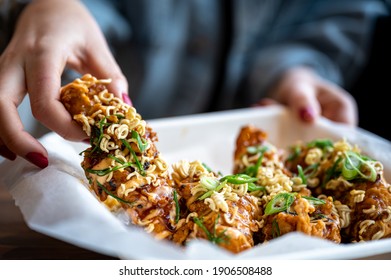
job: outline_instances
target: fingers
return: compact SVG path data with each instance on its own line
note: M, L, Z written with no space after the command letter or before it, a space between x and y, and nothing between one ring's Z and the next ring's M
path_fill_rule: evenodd
M41 168L45 168L48 164L48 159L47 152L43 146L33 137L25 131L17 110L18 103L22 99L19 97L24 95L25 89L20 85L24 85L24 76L22 70L15 70L16 66L14 64L14 69L6 69L10 71L4 71L2 66L0 73L0 151L0 155L10 160L14 160L17 155L24 158Z
M94 76L101 78L110 78L112 81L108 86L109 91L113 93L118 97L122 99L124 94L129 100L128 93L128 85L127 81L125 77L122 73L118 65L115 61L111 54L106 47L101 46L101 48L88 54L88 63L86 63L87 71Z
M356 102L352 96L347 92L340 88L330 83L325 83L323 87L320 88L318 96L318 100L322 107L322 115L327 118L333 121L347 124L353 126L358 126L358 111Z
M320 116L321 112L321 108L319 103L317 99L317 95L316 88L310 83L303 81L297 80L287 89L285 89L288 97L286 102L287 104L299 118L301 120L306 123L312 123Z
M85 73L89 73L94 76L100 78L110 78L112 81L108 86L109 91L113 92L117 97L121 98L129 103L130 101L128 94L128 85L127 80L114 58L102 34L97 30L97 35L89 41L86 47L87 52L84 53L85 57L79 59L83 61L82 70ZM128 98L127 100L123 99L123 95Z
M350 125L357 125L358 120L357 107L355 100L344 90L335 84L323 79L310 69L303 67L291 68L284 74L271 93L272 97L291 108L299 118L301 120L306 123L313 123L320 115L333 121L343 123Z
M56 132L64 138L69 140L76 141L85 139L86 135L77 124L73 122L71 117L59 99L61 83L61 75L66 63L65 59L60 52L59 48L54 48L41 53L37 53L33 56L29 56L26 60L25 72L26 72L27 89L29 93L32 112L35 118L50 129Z

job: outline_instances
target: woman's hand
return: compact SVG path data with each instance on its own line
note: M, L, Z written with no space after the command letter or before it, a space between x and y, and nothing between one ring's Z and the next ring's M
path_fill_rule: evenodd
M314 122L318 116L322 116L336 122L344 123L353 126L357 125L358 119L357 105L353 97L343 89L332 83L323 79L310 69L305 67L297 67L286 71L282 77L272 89L269 94L270 98L264 99L258 103L262 105L268 105L276 102L281 103L291 108L298 116L302 121L310 123Z
M34 117L48 128L56 132L66 139L75 141L87 138L77 125L72 123L70 116L59 100L61 77L65 67L71 68L80 73L90 73L99 78L113 78L109 89L120 98L127 93L128 87L126 80L110 51L104 37L95 21L86 9L76 0L36 0L27 6L19 18L14 34L9 44L0 57L0 155L12 160L19 156L23 157L39 167L43 168L48 165L48 155L44 147L31 135L25 131L18 113L17 108L28 92Z

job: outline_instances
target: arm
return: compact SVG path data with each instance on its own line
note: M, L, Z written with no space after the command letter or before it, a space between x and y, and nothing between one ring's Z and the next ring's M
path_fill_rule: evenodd
M17 156L23 157L41 168L46 167L48 163L46 150L36 139L24 130L23 125L16 109L28 92L33 114L35 118L49 128L69 140L84 140L86 136L77 125L71 122L71 118L59 100L62 73L67 66L80 73L88 72L98 77L111 77L113 81L110 90L118 96L127 92L127 82L113 57L97 24L82 4L74 0L34 0L26 7L18 19L13 36L0 58L0 155L12 160Z
M275 15L275 21L262 46L257 52L249 73L249 88L254 101L266 95L276 101L288 105L304 120L312 122L319 114L335 121L344 122L353 125L357 124L357 111L355 101L345 90L354 82L366 61L366 54L369 46L375 18L386 11L382 1L372 1L361 0L357 1L308 1L308 5L300 1L283 1L282 9Z

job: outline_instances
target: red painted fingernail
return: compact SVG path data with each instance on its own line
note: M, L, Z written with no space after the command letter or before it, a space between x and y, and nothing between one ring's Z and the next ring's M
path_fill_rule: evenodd
M306 122L310 122L314 120L314 116L315 116L314 112L311 108L307 107L303 108L302 107L299 111L299 115L301 119L302 120Z
M123 93L122 96L123 101L127 104L131 106L132 106L132 102L127 93Z
M4 145L0 146L0 155L10 160L12 160L12 161L16 159L16 154L12 152Z
M81 141L84 143L89 144L91 143L89 138L87 138Z
M39 153L33 152L31 152L26 155L26 159L35 165L41 168L42 169L46 168L48 165L48 160L46 157Z

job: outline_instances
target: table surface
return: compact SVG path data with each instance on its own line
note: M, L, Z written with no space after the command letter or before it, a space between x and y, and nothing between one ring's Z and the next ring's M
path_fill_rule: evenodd
M112 257L104 255L81 248L59 240L55 239L32 230L27 226L19 209L15 204L13 199L9 193L4 188L0 187L0 259L11 260L50 260L54 259L59 260L99 260L116 259Z

